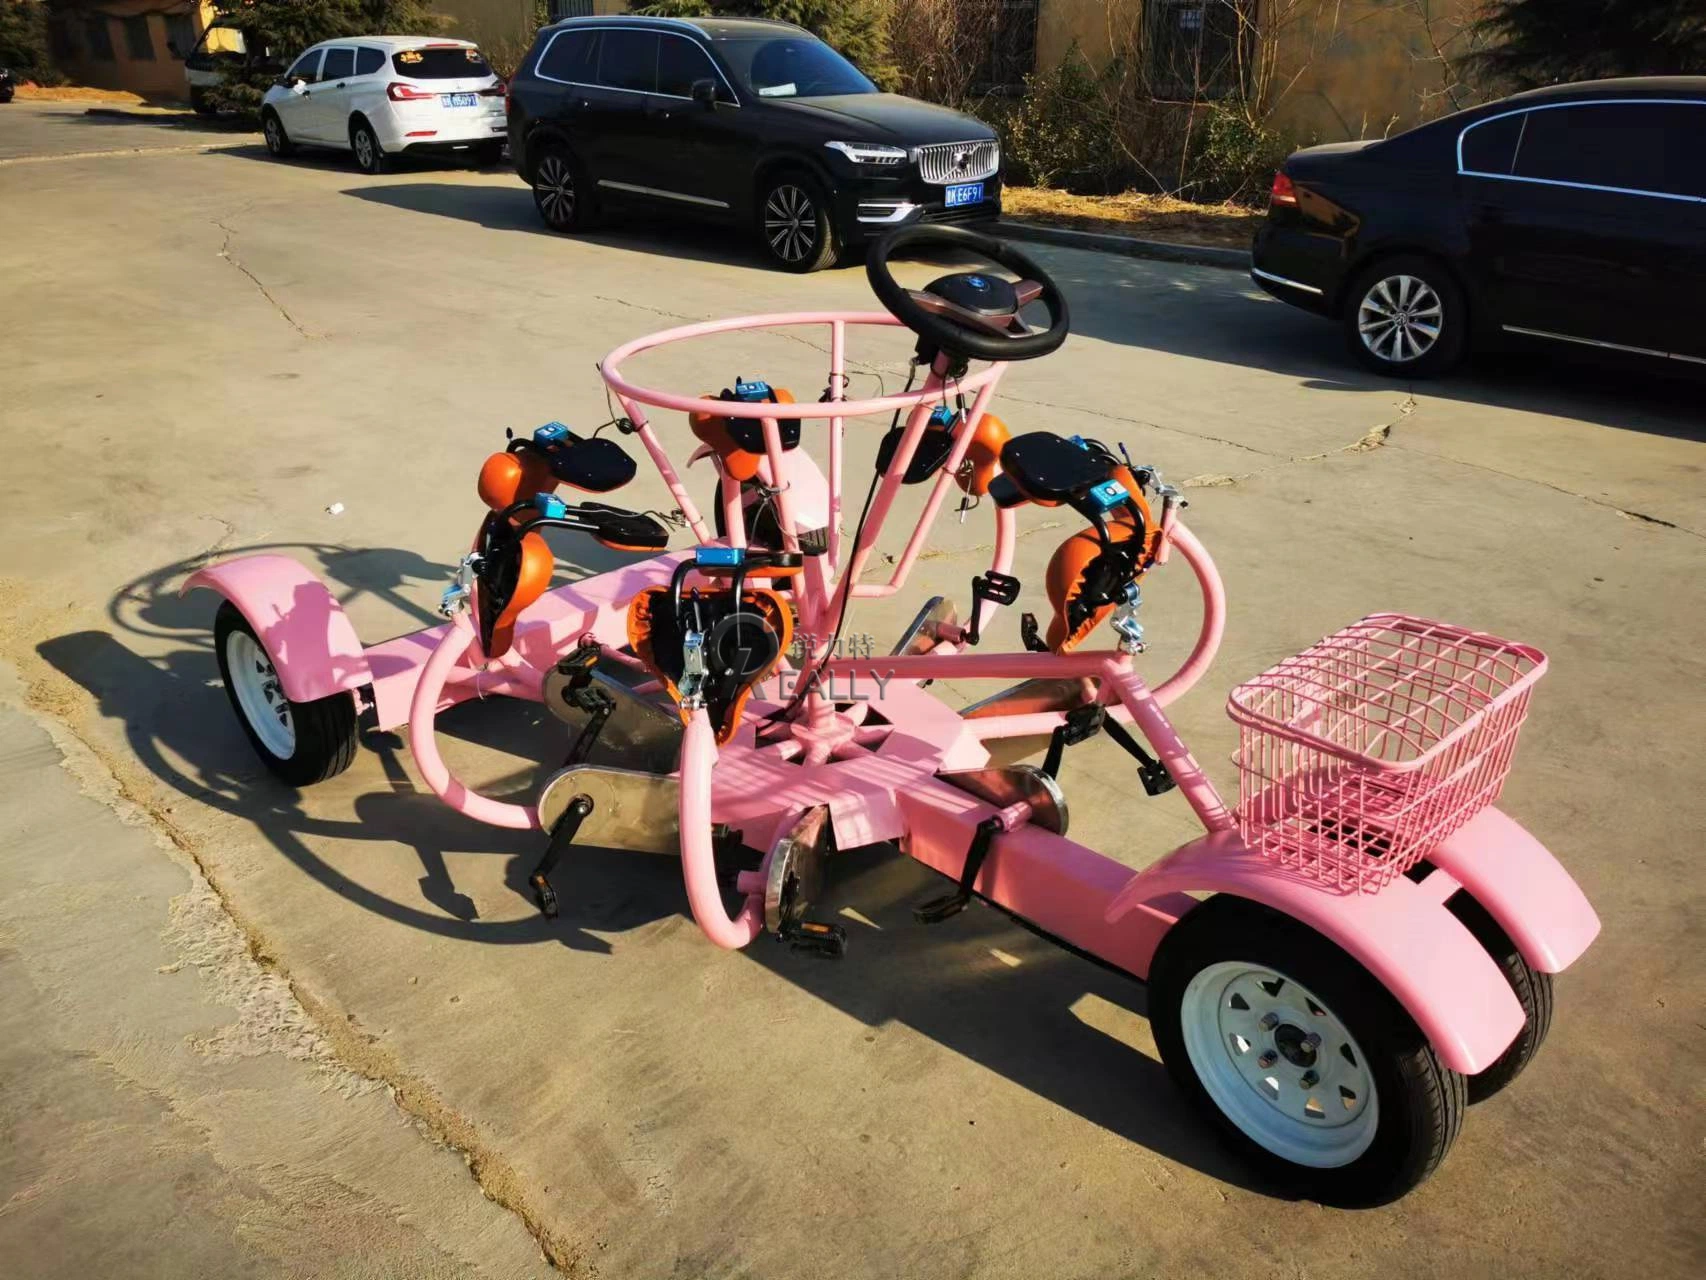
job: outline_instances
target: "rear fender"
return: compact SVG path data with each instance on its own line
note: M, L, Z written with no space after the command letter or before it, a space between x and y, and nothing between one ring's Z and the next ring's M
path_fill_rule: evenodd
M1529 965L1541 972L1558 973L1576 960L1599 933L1600 920L1583 893L1557 859L1529 832L1498 809L1489 807L1428 854L1428 861L1454 879L1493 916Z
M1521 1030L1525 1015L1503 973L1475 938L1444 906L1437 893L1402 876L1376 892L1336 892L1247 848L1235 831L1220 831L1185 846L1135 876L1111 899L1105 914L1111 923L1140 906L1176 893L1198 891L1226 893L1259 902L1301 922L1339 946L1373 975L1410 1014L1447 1067L1471 1075L1490 1067Z
M179 594L201 586L218 592L238 608L258 636L277 670L282 691L294 702L309 702L341 692L352 692L372 683L372 678L362 646L350 622L328 587L297 561L283 555L263 554L237 558L196 571L184 582Z

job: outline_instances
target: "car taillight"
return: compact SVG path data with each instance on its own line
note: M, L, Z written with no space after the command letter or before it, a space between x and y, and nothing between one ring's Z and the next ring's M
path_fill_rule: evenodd
M400 82L392 82L387 89L387 96L393 101L411 101L428 100L438 97L436 93L418 88L412 85Z
M1282 169L1275 173L1270 194L1270 203L1274 205L1287 205L1294 206L1298 204L1298 198L1292 181Z

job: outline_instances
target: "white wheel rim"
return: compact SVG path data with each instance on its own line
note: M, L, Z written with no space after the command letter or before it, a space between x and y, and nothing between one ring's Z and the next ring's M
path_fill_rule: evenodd
M792 263L804 260L815 247L817 236L817 215L810 197L802 188L785 183L774 189L767 200L764 212L764 229L766 238L772 250L785 261Z
M1382 360L1402 364L1419 359L1434 347L1440 335L1443 318L1443 307L1437 292L1425 281L1417 277L1402 274L1377 280L1359 303L1357 322L1360 338L1367 349Z
M265 135L267 144L270 150L277 152L281 147L281 140L279 134L279 125L276 119L270 118L265 123Z
M1337 1168L1353 1162L1370 1147L1379 1123L1378 1100L1365 1053L1336 1016L1318 998L1287 975L1240 960L1206 965L1188 984L1181 1003L1181 1024L1186 1049L1196 1074L1215 1104L1248 1138L1278 1157L1307 1168Z
M279 759L289 759L294 752L295 740L294 724L288 700L283 693L274 665L264 650L251 635L241 629L229 632L226 643L226 663L232 689L245 720L266 749Z
M364 131L358 131L355 138L356 153L360 165L365 168L372 166L374 155L374 147L370 136Z

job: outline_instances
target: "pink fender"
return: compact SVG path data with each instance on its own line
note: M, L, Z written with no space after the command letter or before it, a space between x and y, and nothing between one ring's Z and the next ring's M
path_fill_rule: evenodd
M1495 918L1529 965L1542 972L1558 973L1580 956L1599 933L1600 921L1585 896L1557 859L1529 832L1498 809L1488 807L1426 856L1435 867L1451 876Z
M1135 876L1110 900L1106 913L1110 923L1143 904L1186 890L1228 893L1262 903L1300 921L1334 942L1362 964L1409 1012L1447 1067L1472 1075L1489 1067L1521 1031L1525 1014L1503 973L1467 929L1443 905L1438 894L1402 876L1375 893L1331 892L1296 871L1248 850L1234 829L1213 833L1185 846Z
M212 589L233 603L253 627L274 664L284 693L295 702L308 702L340 692L351 692L370 684L372 679L362 646L350 622L330 590L300 563L283 555L261 554L233 559L195 571L184 583L179 594L201 586Z

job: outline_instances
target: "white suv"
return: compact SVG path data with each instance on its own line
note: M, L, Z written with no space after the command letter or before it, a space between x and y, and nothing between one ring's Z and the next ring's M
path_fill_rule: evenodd
M273 156L287 156L298 144L350 150L364 173L383 173L388 157L406 153L459 153L487 165L499 161L507 130L503 86L477 47L469 42L432 37L362 37L321 42L304 52L263 98L261 116L266 145Z

